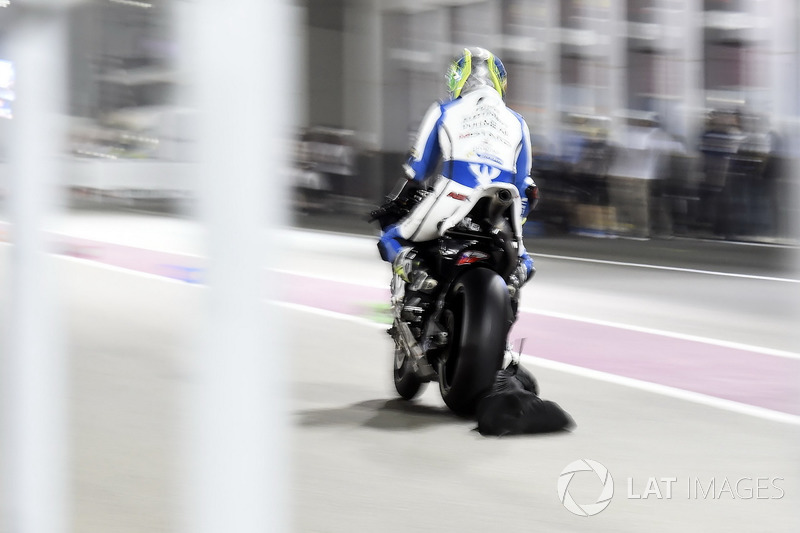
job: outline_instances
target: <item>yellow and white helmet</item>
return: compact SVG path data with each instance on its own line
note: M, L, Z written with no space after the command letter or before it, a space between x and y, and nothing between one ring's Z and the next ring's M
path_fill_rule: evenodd
M465 48L462 56L451 64L447 72L448 87L451 98L455 99L475 88L482 86L489 86L494 88L503 98L506 94L507 76L503 63L489 51L482 48Z

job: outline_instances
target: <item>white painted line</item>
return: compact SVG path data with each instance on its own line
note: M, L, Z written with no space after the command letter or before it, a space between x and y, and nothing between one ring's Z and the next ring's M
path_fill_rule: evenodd
M523 354L522 359L532 365L606 382L679 399L737 413L756 417L772 421L796 425L800 425L800 416L742 403L695 392L600 371L595 370Z
M532 365L578 376L623 386L651 393L670 397L719 409L781 423L800 425L800 416L724 399L699 393L668 386L635 379L541 358L522 353L522 359ZM377 323L367 319L297 304L273 301L273 304L286 308L339 320L344 320L376 329L386 330L390 325Z
M676 239L676 241L698 241L711 244L746 247L780 248L792 248L794 245L787 242L757 242L747 241L725 240L706 238L695 238L681 237Z
M524 360L534 365L588 378L620 385L734 412L777 422L800 425L800 416L799 416L723 399L685 390L635 379L523 354ZM270 303L285 308L338 320L343 320L375 329L387 330L390 326L359 317L303 305L271 300ZM66 256L58 256L59 258L89 266L142 276L151 279L179 283L187 286L204 287L200 284L190 283L172 278L105 264L89 259ZM624 325L594 321L599 324L613 327L632 328ZM750 347L755 351L766 353L762 348ZM575 320L592 321L578 317L571 317ZM656 334L675 335L668 332L662 332ZM531 310L530 312L541 314L547 313ZM708 343L722 342L708 339ZM797 354L788 354L792 357L797 357Z
M526 313L593 324L608 327L695 342L767 355L791 359L800 359L800 353L757 346L704 337L613 322L590 318L564 313L539 310L527 307L519 308L520 313ZM324 275L309 273L303 273L282 269L276 269L275 272L323 280L373 288L388 289L388 284L367 283L330 275Z
M774 349L715 339L650 328L583 317L566 313L555 312L539 310L525 307L518 310L522 312L587 323L655 335L730 348L790 359L800 359L800 353Z
M701 343L789 359L800 359L800 354L793 352L726 341L722 340L679 333L583 317L571 314L539 310L526 307L520 308L520 312L582 322L632 331ZM274 272L354 285L373 288L388 289L388 283L366 283L336 276L305 273L283 269L273 269ZM62 256L72 260L84 262L88 264L102 265L108 268L155 278L159 277L182 283L193 285L197 284L164 275L148 274L132 269L103 264L91 259L77 258L70 256ZM9 245L9 243L0 243ZM387 273L387 277L391 274Z
M624 262L557 255L532 253L533 258L546 258L582 262L641 268L671 271L698 274L709 275L766 281L770 281L790 283L800 283L800 279L752 275L684 268Z
M285 308L307 313L314 314L328 318L346 321L377 329L387 330L392 326L389 324L382 324L366 318L318 308L300 304L296 304L277 300L269 300L270 304Z

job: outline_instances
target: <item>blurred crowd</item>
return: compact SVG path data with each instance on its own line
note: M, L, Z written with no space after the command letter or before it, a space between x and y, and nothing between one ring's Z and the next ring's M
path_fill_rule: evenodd
M575 233L597 236L660 237L683 237L794 243L797 237L791 233L791 189L785 149L765 117L729 108L709 111L699 138L691 140L669 134L654 113L630 113L613 126L610 117L565 112L559 133L552 139L534 135L534 174L542 196L539 210L531 216L524 229L528 235ZM359 176L357 159L363 156L353 141L351 133L321 128L303 132L297 145L295 175L296 206L303 212L336 210L334 199L372 189L357 183L377 178L373 175ZM381 179L395 179L401 174L397 172ZM366 198L376 204L380 199Z
M707 115L702 133L694 142L671 135L664 130L656 115L644 113L625 117L618 139L609 138L610 119L570 114L564 120L565 127L557 144L538 138L535 168L543 198L540 221L549 228L611 235L704 237L745 240L772 240L787 236L788 192L781 141L764 117L735 110L714 110Z

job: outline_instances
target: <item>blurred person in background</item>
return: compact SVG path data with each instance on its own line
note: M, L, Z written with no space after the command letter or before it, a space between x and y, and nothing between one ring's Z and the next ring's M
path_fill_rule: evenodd
M406 176L401 191L378 211L397 213L401 216L372 216L380 222L383 233L378 244L382 259L392 264L394 274L402 281L391 284L399 295L413 276L414 270L420 268L420 261L409 244L436 238L438 229L436 222L454 213L464 201L459 194L448 194L450 181L472 188L488 180L515 184L519 191L522 209L519 215L522 222L538 200L538 190L531 177L532 155L529 129L523 117L505 106L506 72L501 60L483 48L464 49L463 56L451 64L447 75L450 101L432 104L423 120L405 167ZM518 265L510 280L515 292L535 273L533 259L520 244ZM430 186L423 186L433 176ZM393 210L400 203L404 209Z
M609 205L609 199L607 177L612 158L612 149L608 137L608 125L603 123L598 118L594 118L591 122L587 121L582 132L583 142L579 156L572 168L573 179L586 196L585 203L603 206Z
M727 198L730 208L730 232L736 236L764 236L773 235L775 230L774 217L777 208L772 205L772 190L775 180L775 150L778 140L776 135L770 130L766 117L754 114L744 114L741 119L743 136L731 164Z
M585 204L605 206L609 204L607 177L612 158L612 147L609 141L609 129L608 118L569 113L566 118L567 127L561 132L562 152L562 160L566 174L565 178L576 192L576 202Z
M732 161L736 156L743 138L740 126L740 114L732 112L712 111L707 120L707 126L701 137L700 144L702 179L699 186L700 218L700 227L707 227L717 236L728 238L732 236L730 189L729 179Z

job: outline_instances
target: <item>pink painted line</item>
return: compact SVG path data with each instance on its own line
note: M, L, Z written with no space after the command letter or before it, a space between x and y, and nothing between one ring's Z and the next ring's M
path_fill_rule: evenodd
M95 241L71 236L56 235L57 253L78 258L91 260L117 267L170 278L193 283L203 283L203 270L205 261L199 257Z
M800 360L696 341L534 314L523 313L513 328L511 338L527 337L526 353L547 359L613 374L797 415L800 414Z
M684 339L523 312L511 332L510 339L527 338L525 353L541 358L680 389L792 414L800 415L800 360ZM357 284L317 279L293 274L285 277L287 292L293 303L349 314L364 315L364 302L388 302L389 290L366 287Z
M370 305L375 304L388 304L390 295L389 290L341 282L326 280L295 274L289 274L283 273L284 293L292 303L323 309L329 311L358 316L366 316L371 310Z
M110 243L55 233L51 235L51 242L52 250L57 254L95 261L103 264L184 281L191 283L201 283L204 260L198 257ZM11 224L0 221L0 242L11 242Z
M685 390L796 415L800 415L800 360L695 341L522 312L512 331L511 339L526 338L526 353L542 358L617 375ZM192 256L100 242L68 236L58 236L58 253L90 260L113 266L194 283L203 282L204 259ZM369 306L388 302L389 290L351 283L321 279L297 274L277 274L284 299L292 303L355 316L366 316L371 310Z
M511 338L527 338L526 353L542 358L622 376L793 414L800 415L800 360L648 333L522 312L512 331ZM388 301L388 291L329 281L303 281L297 276L294 282L309 288L301 302L289 289L293 302L350 314L358 314L359 305L366 301Z

